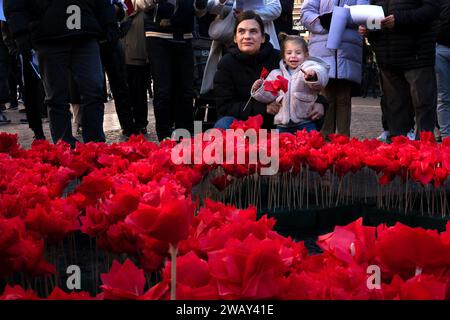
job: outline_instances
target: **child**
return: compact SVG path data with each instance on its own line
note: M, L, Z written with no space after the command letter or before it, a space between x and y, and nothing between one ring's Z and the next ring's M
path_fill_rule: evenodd
M281 52L282 59L280 62L280 69L273 70L265 80L260 79L255 82L252 88L251 93L252 97L259 102L269 104L276 100L282 105L279 111L275 116L274 123L281 132L287 132L294 133L298 130L306 129L309 132L314 130L318 130L315 121L321 118L324 114L324 108L322 104L317 103L320 91L327 85L329 77L328 75L329 67L323 60L309 56L307 44L304 39L299 36L286 35L280 32ZM280 91L276 97L270 92L264 91L264 81L271 81L276 79L281 75L289 81L288 91L285 93Z

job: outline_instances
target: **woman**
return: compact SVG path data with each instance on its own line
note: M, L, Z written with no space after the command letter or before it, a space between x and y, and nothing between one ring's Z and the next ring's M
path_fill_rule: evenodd
M233 40L232 36L228 36L228 32L224 32L227 34L220 36L216 34L220 38L213 38L214 40L212 44L206 66L204 71L202 85L200 92L201 94L205 94L214 89L213 84L213 78L217 70L217 65L221 58L226 52L229 46L233 44ZM252 9L257 14L260 16L264 24L264 30L268 35L271 43L275 49L279 49L279 44L277 34L275 30L274 22L280 15L282 10L280 0L264 0L264 6ZM229 14L233 14L235 16L240 13L236 8L237 2L233 0L209 0L206 8L208 13L215 14L224 19L227 19ZM233 23L232 19L229 23ZM210 36L211 34L211 26L210 28Z
M261 73L264 67L269 71L279 68L280 52L276 50L264 35L264 25L261 17L252 11L245 11L238 15L234 31L234 38L235 46L231 47L228 53L223 57L218 66L218 70L215 76L214 81L217 108L220 118L215 126L217 128L228 129L235 119L246 120L249 116L262 115L264 119L264 128L272 128L274 121L274 116L281 109L281 104L275 101L269 104L260 103L255 100L250 98L251 87L256 80L260 78ZM317 105L321 109L323 115L323 105Z
M358 27L353 25L349 25L343 34L342 45L338 50L332 50L327 48L327 44L332 15L334 6L355 5L369 4L368 0L305 0L302 7L302 11L301 22L311 33L309 44L309 50L311 55L320 58L329 64L330 68L329 74L330 80L323 93L328 100L330 105L323 125L322 132L325 135L337 132L337 133L350 136L351 113L351 96L353 83L361 84L362 74L362 38L358 33Z

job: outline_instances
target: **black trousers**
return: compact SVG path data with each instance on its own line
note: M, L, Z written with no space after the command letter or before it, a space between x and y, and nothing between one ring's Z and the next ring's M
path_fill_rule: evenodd
M193 89L194 73L194 66L192 40L176 41L153 37L147 38L148 50L154 84L154 97L153 101L157 135L159 140L166 138L171 136L173 127L176 129L183 128L193 132L193 101L194 93Z
M384 100L384 115L390 132L392 136L406 135L414 123L414 115L415 115L417 127L417 137L419 137L421 131L429 131L433 132L437 121L436 111L437 105L437 87L435 70L432 66L423 68L408 70L402 70L391 68L382 68L381 71Z
M10 62L10 58L8 50L6 46L0 38L0 103L3 104L9 102L10 96L9 84L8 77L9 79Z
M101 60L107 75L114 100L117 114L122 130L130 132L134 131L135 127L132 112L132 106L130 100L130 93L127 81L127 77L124 52L121 44L118 40L115 44L107 43L101 43L100 46Z
M10 101L11 105L18 105L18 101L17 90L19 86L19 90L23 87L20 63L17 54L10 54L10 62L9 79L10 97Z
M28 120L29 126L33 131L35 135L42 136L44 135L42 121L42 114L44 114L46 106L44 105L45 93L44 88L41 80L34 70L29 61L24 59L23 62L24 93L24 102L27 120Z
M105 135L103 129L104 106L102 94L104 77L101 63L98 43L96 39L69 39L46 44L38 44L37 48L41 73L46 95L46 101L49 108L49 116L52 139L55 143L60 140L66 141L74 148L76 140L72 135L71 114L69 104L69 76L71 72L79 90L81 98L83 135L83 139L85 143L92 141L97 142L105 141Z
M135 124L137 128L141 129L147 127L148 123L148 101L147 96L148 84L150 77L150 70L148 65L127 65L128 85L130 89L130 97L132 109L132 113Z

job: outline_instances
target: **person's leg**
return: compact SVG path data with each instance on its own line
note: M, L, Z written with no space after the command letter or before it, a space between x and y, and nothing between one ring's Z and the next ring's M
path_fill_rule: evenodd
M417 128L416 139L420 137L420 132L423 131L434 132L437 123L436 114L437 92L436 75L434 67L423 68L410 70L405 72L405 76L410 86L410 93L415 111Z
M154 96L153 103L157 136L160 141L171 136L172 123L170 122L170 118L172 79L171 77L173 65L170 58L171 56L171 46L167 40L158 38L151 37L147 38L149 58L150 58L154 83Z
M50 44L38 45L37 48L40 70L46 95L46 99L49 109L49 117L52 140L55 143L62 140L74 147L77 140L72 136L71 116L69 104L69 85L68 81L70 60L70 44L65 42ZM25 60L23 64L30 63Z
M437 115L441 136L443 138L450 137L450 47L439 45L438 44L436 54L436 72L438 88L438 96Z
M317 131L317 127L315 122L311 121L309 122L303 123L297 127L297 131L300 130L300 131L306 129L307 132L316 131Z
M173 43L174 62L176 66L175 79L173 79L173 83L177 83L178 90L171 92L179 99L176 99L177 102L174 106L173 111L174 113L172 118L175 120L175 129L181 128L186 129L191 132L193 132L193 105L194 91L193 87L194 77L194 65L192 44L191 40L188 40L184 43Z
M351 100L352 84L350 81L339 79L341 80L337 80L336 92L335 94L336 100L335 104L336 120L337 133L343 135L350 136L351 116Z
M386 120L391 136L406 135L411 128L411 118L414 117L414 113L411 100L409 86L402 71L387 69L381 69L382 84L385 106L383 114Z
M226 116L221 118L215 123L214 128L219 129L223 129L225 130L230 128L232 124L232 123L237 119L231 116Z
M100 45L101 59L109 81L111 91L114 99L114 103L121 127L125 134L135 133L135 125L133 119L129 88L127 81L126 68L123 49L120 42L117 42L113 45L106 43Z
M18 81L20 72L18 66L17 58L16 54L11 55L10 53L9 57L10 59L9 67L10 65L9 74L9 79L8 77L10 92L10 109L17 109L18 107Z
M36 139L45 139L41 115L41 106L45 97L39 94L42 85L41 81L29 63L24 63L23 69L24 87L24 102L26 114L30 129L32 129L35 135Z
M326 98L328 100L329 106L324 118L324 122L321 131L324 136L328 136L330 134L335 133L336 129L336 93L337 79L330 79L328 84L322 93Z
M99 46L95 39L77 41L72 43L71 54L71 65L74 79L78 87L81 97L82 119L82 133L84 142L102 142L106 141L103 129L104 105L103 100L103 84L104 76L100 56Z
M128 85L130 89L130 95L134 121L137 129L146 129L148 124L148 103L147 94L149 73L148 70L148 66L131 65L127 65L127 69Z

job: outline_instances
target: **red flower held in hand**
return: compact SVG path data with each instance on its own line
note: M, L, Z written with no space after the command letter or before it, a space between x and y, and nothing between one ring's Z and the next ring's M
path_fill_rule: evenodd
M279 91L287 92L289 83L288 80L280 75L278 75L276 80L270 81L265 81L264 84L264 90L268 92L272 93L273 96L278 96Z
M104 299L116 300L125 299L132 300L136 299L143 294L146 280L142 269L138 269L128 258L122 266L118 261L114 260L109 273L100 274L103 285L101 287L104 293Z
M269 75L269 71L264 67L263 68L260 75L260 79L264 79Z

